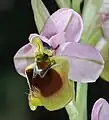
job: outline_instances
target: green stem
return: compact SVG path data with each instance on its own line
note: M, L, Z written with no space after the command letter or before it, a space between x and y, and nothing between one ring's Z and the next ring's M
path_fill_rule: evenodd
M78 83L77 82L77 86L76 99L76 106L79 113L79 114L76 118L75 120L87 120L87 94L88 84Z
M87 92L88 84L78 83L77 83L76 98L76 103L75 100L71 101L66 107L67 112L69 117L69 120L87 120Z

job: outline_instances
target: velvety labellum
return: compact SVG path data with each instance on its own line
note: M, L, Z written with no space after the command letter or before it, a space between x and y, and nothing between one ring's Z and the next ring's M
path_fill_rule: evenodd
M26 71L31 87L33 87L31 86L35 87L40 90L40 91L42 95L42 96L47 97L48 97L57 92L62 86L62 81L61 77L56 71L51 68L52 69L49 69L45 76L42 78L38 75L35 76L35 78L33 78L33 69L29 69Z

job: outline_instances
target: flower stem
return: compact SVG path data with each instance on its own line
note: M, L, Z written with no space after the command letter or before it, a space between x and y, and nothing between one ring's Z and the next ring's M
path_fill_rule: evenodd
M66 109L69 116L69 120L87 120L87 92L88 84L78 83L77 83L76 98L76 103L73 99L66 107Z
M75 120L87 120L87 94L88 84L78 83L77 84L76 100L76 106L79 114L76 118Z

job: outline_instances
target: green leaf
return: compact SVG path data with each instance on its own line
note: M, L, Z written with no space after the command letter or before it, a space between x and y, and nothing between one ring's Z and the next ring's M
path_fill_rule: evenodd
M60 8L71 8L71 0L56 0L56 2Z
M102 0L87 0L89 1L85 2L87 4L84 4L84 7L82 15L83 18L84 30L81 41L84 43L86 43L87 42L89 38L92 34L93 33L98 29L100 28L98 27L93 27L95 26L99 24L100 24L99 17L98 13L99 13L100 8L102 4Z
M75 94L74 81L70 80L69 79L70 86L71 86L74 97L72 101L71 101L65 106L67 113L69 117L69 120L75 120L75 119L78 115L78 111L76 107L76 102L75 101L76 97L75 99Z
M42 30L46 21L50 15L47 9L41 0L31 0L31 3L33 11L35 21L37 28L39 32L39 34Z
M84 5L83 11L82 15L84 24L84 29L86 29L87 30L90 26L92 22L93 24L95 17L99 11L102 4L102 0L88 0L86 4L87 5Z
M69 116L69 120L75 120L75 119L78 115L78 111L77 110L75 101L74 100L72 101L65 107Z
M100 12L104 13L108 13L109 11L108 7L109 9L109 0L103 0L103 4L101 8L100 7Z
M84 6L85 6L88 0L84 0Z
M92 32L90 30L88 31L87 35L85 34L83 34L81 38L83 40L82 43L87 44L87 45L96 46L97 43L98 43L101 37L103 36L103 32L102 32L102 29L100 27L95 30L93 30ZM91 32L91 33L90 32ZM86 36L85 35L86 35Z
M99 41L100 39L103 35L102 30L100 28L96 30L94 34L93 32L89 38L88 43L88 44L92 46L96 46L96 45Z
M100 76L102 79L108 82L109 82L109 61L105 63L103 72L102 73Z
M81 14L80 6L82 1L84 0L72 0L72 9L74 10L80 14Z

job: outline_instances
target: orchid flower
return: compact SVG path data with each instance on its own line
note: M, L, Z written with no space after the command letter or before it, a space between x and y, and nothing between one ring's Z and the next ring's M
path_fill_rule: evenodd
M35 110L37 106L43 106L47 109L50 110L54 110L59 109L63 107L70 102L71 99L73 99L73 95L72 88L69 83L68 79L74 80L75 81L84 83L91 82L95 82L96 80L99 76L103 69L103 60L99 52L93 47L81 44L79 42L83 29L83 24L80 15L71 9L63 8L64 9L60 9L50 16L46 23L40 35L36 34L30 34L29 39L30 43L26 44L26 45L19 49L14 57L14 61L15 67L18 73L27 79L30 91L29 96L29 104L31 109ZM49 50L48 48L43 46L42 42L51 48ZM67 94L64 93L66 92Z
M58 57L51 55L53 54L52 51L49 50L44 48L42 43L39 37L33 36L35 37L32 36L29 43L22 48L18 51L14 58L15 65L18 72L20 74L26 78L29 86L29 93L28 97L29 101L29 105L31 109L31 110L35 110L37 107L38 106L43 106L50 111L59 109L63 107L70 101L73 99L73 89L68 80L68 76L69 66L68 62L66 58L62 56ZM67 92L67 95L64 93Z
M101 98L97 100L94 105L92 111L91 120L109 120L109 104L105 99Z
M100 52L105 62L103 71L102 72L100 76L104 79L102 80L105 80L109 82L109 33L108 35L109 27L109 8L108 1L107 1L106 5L104 0L102 7L100 9L99 15L100 23L102 24L100 24L103 31L103 35L102 36L99 40L99 41L96 45L96 47Z
M97 44L96 47L100 52L105 62L103 71L102 72L100 76L104 79L102 80L104 80L109 82L109 44L108 40L105 39L107 38L102 37Z
M101 15L100 14L101 20L101 25L103 30L104 36L106 39L109 39L109 33L108 35L109 27L109 9L107 13L106 12L102 12L100 13Z
M101 6L100 10L99 14L100 12L101 25L103 30L104 36L106 39L109 39L109 33L108 35L109 27L109 1L107 1L103 0L102 6Z
M67 56L70 66L73 66L71 67L70 68L69 75L69 79L79 82L87 83L88 82L95 82L98 77L100 74L103 68L103 60L98 51L94 48L90 46L84 45L76 42L79 42L83 29L83 24L80 15L71 9L70 9L63 8L59 10L52 15L50 17L46 23L42 31L40 36L39 36L43 42L47 43L53 49L55 49L55 54L58 56ZM59 19L60 15L62 17ZM36 36L38 36L37 33ZM85 67L84 65L85 63ZM98 61L100 62L97 62ZM96 73L98 74L95 74Z

